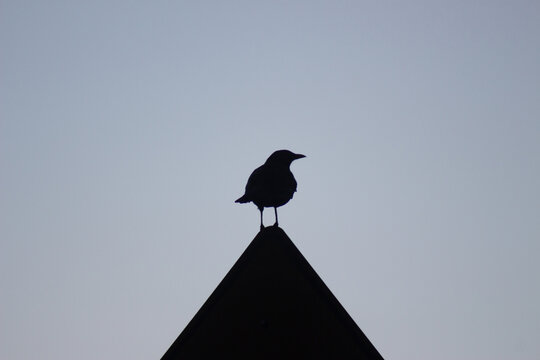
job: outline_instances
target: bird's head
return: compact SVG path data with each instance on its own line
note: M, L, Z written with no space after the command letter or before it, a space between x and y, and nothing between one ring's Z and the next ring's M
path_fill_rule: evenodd
M293 161L297 159L303 158L306 156L301 154L296 154L288 150L278 150L273 153L267 160L265 164L276 166L289 166Z

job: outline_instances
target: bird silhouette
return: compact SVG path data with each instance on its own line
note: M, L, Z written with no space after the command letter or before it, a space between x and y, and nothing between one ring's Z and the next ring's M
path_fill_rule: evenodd
M263 211L265 207L273 207L275 214L275 222L274 226L278 226L278 221L277 208L287 203L293 196L297 188L297 183L290 169L291 163L295 160L305 157L306 155L296 154L288 150L277 150L266 161L263 165L254 170L249 178L246 186L244 195L235 201L237 203L245 203L252 202L256 205L260 212L261 222L260 226L262 231L264 227L263 222Z

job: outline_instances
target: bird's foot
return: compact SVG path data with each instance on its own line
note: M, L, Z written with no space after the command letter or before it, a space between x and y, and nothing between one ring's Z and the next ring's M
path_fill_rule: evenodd
M273 224L273 227L279 227L279 225L277 221Z
M265 229L264 225L262 224L261 223L260 228L261 231Z

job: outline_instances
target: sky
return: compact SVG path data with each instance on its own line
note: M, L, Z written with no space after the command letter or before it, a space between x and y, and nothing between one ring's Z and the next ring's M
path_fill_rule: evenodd
M1 1L0 11L0 359L160 359L259 231L259 213L253 204L235 205L252 170L261 165L275 149L288 149L308 156L291 165L299 186L294 199L278 211L281 226L385 359L491 359L540 359L540 47L540 3L533 1L128 1ZM265 224L273 224L273 210L265 211Z

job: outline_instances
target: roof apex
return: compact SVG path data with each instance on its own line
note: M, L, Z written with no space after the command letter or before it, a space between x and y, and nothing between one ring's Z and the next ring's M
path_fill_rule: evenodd
M281 228L272 225L260 231L191 321L165 354L161 360L184 359L229 358L242 359L246 358L269 359L294 357L316 359L341 358L382 359L382 357Z

